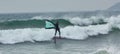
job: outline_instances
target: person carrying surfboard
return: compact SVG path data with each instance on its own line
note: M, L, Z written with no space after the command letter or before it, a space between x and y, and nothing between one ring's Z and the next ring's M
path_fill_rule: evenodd
M56 38L56 35L58 31L59 33L59 38L61 38L61 33L58 20L57 19L56 23L51 22L53 21L46 20L45 23L46 24L45 27L47 29L55 29L55 33L54 36L55 34L54 38Z
M54 25L55 25L55 37L57 33L58 30L59 34L59 38L61 38L61 33L59 25L59 24L58 20Z

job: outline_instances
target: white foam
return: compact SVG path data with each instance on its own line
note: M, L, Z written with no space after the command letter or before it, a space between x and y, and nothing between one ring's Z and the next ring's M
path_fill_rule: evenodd
M19 42L29 41L33 42L33 40L37 40L35 41L40 40L38 41L50 40L53 36L53 34L52 30L48 30L35 28L34 29L28 28L24 29L20 29L10 30L0 30L0 42L5 44L10 43L8 44L13 44Z
M89 18L82 18L78 17L68 18L64 18L64 19L69 21L73 24L78 25L89 25L97 23L96 24L102 23L107 21L105 20L108 18L102 17L93 16Z
M12 44L20 42L29 41L34 42L34 40L39 41L51 40L54 35L54 29L48 29L48 30L43 28L39 29L41 28L24 28L26 29L21 29L7 30L0 30L0 42L6 44ZM61 33L62 37L73 39L77 39L81 40L85 39L90 36L101 34L108 34L108 33L111 29L108 24L103 24L105 25L98 25L85 27L73 26L69 26L61 29Z
M55 18L49 17L45 16L47 17L40 16L36 16L31 18L32 19L41 20L46 19L51 20Z
M99 49L95 52L89 54L102 54L100 53L107 54L120 54L118 47L113 46L109 46L109 48L104 47ZM108 47L108 46L107 45L107 47Z

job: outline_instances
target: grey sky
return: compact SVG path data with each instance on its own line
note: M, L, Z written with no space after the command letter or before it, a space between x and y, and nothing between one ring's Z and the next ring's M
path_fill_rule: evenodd
M67 11L89 11L98 10L102 10L106 9L115 4L119 2L120 2L120 0L0 0L0 13L8 13L23 12L52 12Z

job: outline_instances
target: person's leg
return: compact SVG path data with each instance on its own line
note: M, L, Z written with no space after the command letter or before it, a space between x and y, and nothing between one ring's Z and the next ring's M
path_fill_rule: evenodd
M58 30L59 34L59 38L61 38L61 33L59 28Z
M56 38L57 30L57 29L55 29L55 36Z
M55 29L55 36L53 38L55 45L56 43L56 39L57 29Z

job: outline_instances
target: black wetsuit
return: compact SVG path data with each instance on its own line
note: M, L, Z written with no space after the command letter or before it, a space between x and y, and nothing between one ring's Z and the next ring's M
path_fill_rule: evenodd
M54 23L55 27L55 37L57 33L58 30L59 34L59 37L61 37L61 33L60 30L58 21L55 25Z

